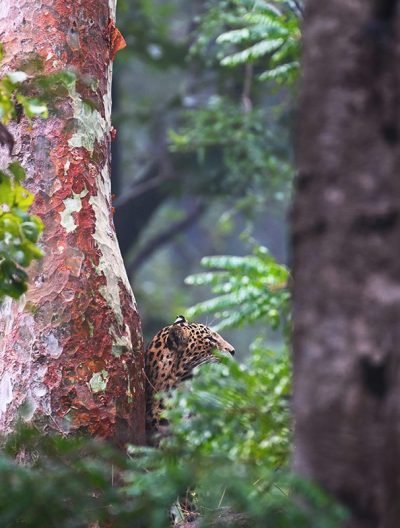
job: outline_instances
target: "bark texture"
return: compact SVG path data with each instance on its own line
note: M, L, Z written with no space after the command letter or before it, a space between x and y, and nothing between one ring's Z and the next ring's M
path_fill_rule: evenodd
M297 142L298 174L292 220L294 283L294 357L295 381L294 404L296 425L294 466L299 473L315 480L349 508L351 516L348 526L360 528L397 528L400 522L400 174L400 17L398 1L333 0L327 3L316 0L307 0L304 27L304 67Z
M142 366L142 336L136 304L127 278L114 232L110 191L111 91L112 59L119 45L119 36L114 26L115 0L2 0L0 4L0 39L6 52L1 72L24 69L40 57L46 73L72 68L79 80L53 102L56 110L49 119L21 123L10 128L16 139L14 152L28 172L27 185L36 196L34 211L44 220L45 232L42 241L47 256L31 270L29 292L20 302L5 302L0 312L0 430L5 433L11 430L22 409L26 420L44 420L45 425L63 432L86 431L93 435L112 439L120 444L128 440L142 441L144 433L144 408ZM8 153L3 149L3 164Z

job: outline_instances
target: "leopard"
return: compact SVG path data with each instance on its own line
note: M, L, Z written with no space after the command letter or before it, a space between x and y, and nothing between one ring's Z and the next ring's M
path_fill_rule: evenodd
M146 433L148 439L155 438L163 427L168 427L168 422L161 415L164 406L162 399L156 397L158 393L171 391L184 381L192 377L194 369L206 363L212 363L220 361L215 354L215 350L230 357L236 353L234 347L215 331L202 323L188 322L184 316L180 315L176 319L173 324L163 327L153 338L147 347L145 355L146 399Z

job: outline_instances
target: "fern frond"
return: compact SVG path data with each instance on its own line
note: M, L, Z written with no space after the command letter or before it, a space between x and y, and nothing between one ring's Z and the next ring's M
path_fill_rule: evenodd
M221 65L228 66L236 66L236 65L250 62L260 58L269 53L276 51L284 42L284 38L276 38L278 39L264 40L253 45L244 50L225 57L221 60Z
M188 310L188 317L195 317L212 313L219 320L216 328L238 327L261 320L266 320L273 329L285 322L288 311L289 294L287 285L289 274L287 267L278 264L265 247L256 246L253 255L243 256L212 256L203 258L201 264L212 271L189 276L186 280L187 284L212 287L210 288L215 297L199 303Z

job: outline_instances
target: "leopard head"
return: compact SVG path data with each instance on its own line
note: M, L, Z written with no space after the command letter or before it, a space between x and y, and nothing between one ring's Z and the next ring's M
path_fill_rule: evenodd
M158 425L162 404L159 399L155 398L156 393L169 390L175 387L181 382L191 377L194 368L206 363L218 362L215 351L232 356L235 352L234 347L209 327L200 323L190 323L183 316L179 316L172 325L166 326L157 333L151 341L146 350L147 406L147 421L148 427L156 429Z

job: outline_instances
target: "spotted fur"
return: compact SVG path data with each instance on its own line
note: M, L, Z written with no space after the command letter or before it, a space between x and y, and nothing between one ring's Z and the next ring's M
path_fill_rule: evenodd
M165 392L174 388L182 381L191 377L193 369L202 364L218 361L213 351L218 350L232 355L236 352L233 347L218 334L205 325L198 323L189 323L183 316L179 316L174 323L161 329L154 337L148 346L146 352L146 376L147 380L146 399L147 408L146 413L146 428L150 435L159 430L163 422L160 418L163 402L154 396L161 391Z

